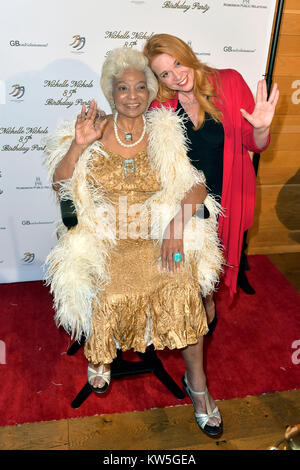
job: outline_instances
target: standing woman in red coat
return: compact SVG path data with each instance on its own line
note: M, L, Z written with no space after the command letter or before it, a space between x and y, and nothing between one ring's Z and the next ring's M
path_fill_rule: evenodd
M195 167L203 172L206 178L207 189L221 204L225 214L219 218L219 236L223 245L226 264L224 270L224 281L232 298L236 292L237 278L244 233L252 225L256 198L256 179L254 169L248 151L260 153L268 146L270 138L269 131L279 96L279 92L275 83L268 100L265 79L258 83L255 103L249 88L240 74L232 69L217 70L202 64L188 45L179 38L166 34L157 34L150 38L144 48L144 52L159 82L159 90L157 98L150 107L170 106L180 115L188 116L185 123L189 149L188 156ZM201 356L200 346L194 345L185 349L184 356L186 363L191 365L187 369L190 386L188 391L199 390L200 385L196 379L197 362ZM172 253L182 252L182 239L174 239L165 240L162 249L162 256L168 259L172 259ZM207 316L212 332L217 320L213 293L204 299Z

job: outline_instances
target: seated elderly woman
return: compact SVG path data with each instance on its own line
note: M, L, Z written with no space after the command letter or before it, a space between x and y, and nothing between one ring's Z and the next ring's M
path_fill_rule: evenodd
M75 122L65 123L48 139L46 152L51 181L60 198L72 199L77 213L78 225L68 231L61 228L57 245L48 256L46 280L51 286L56 312L56 322L78 339L84 334L86 338L85 353L88 363L88 382L96 393L104 393L110 384L110 364L117 355L117 349L144 352L151 343L156 350L181 348L188 369L182 382L194 404L197 423L208 435L218 435L222 430L221 416L207 389L202 359L203 336L208 330L205 311L201 296L213 291L218 280L223 259L217 235L217 219L219 207L212 197L207 195L204 176L191 165L186 154L186 146L181 119L172 110L160 109L144 115L157 92L157 82L142 52L125 48L112 51L104 62L101 80L102 89L111 106L113 114L108 116L97 112L97 104L93 99L87 112L84 105ZM206 219L199 213L204 201L211 215Z

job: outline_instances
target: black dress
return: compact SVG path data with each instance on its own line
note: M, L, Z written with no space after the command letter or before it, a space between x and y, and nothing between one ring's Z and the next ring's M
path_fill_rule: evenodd
M223 175L223 161L224 139L224 131L222 123L216 122L206 113L205 116L205 120L201 128L196 131L193 129L194 125L181 105L179 101L176 110L180 116L184 115L186 117L185 124L186 133L189 140L188 144L189 148L188 152L188 156L194 166L199 170L203 171L206 179L207 191L214 196L219 203L221 202Z

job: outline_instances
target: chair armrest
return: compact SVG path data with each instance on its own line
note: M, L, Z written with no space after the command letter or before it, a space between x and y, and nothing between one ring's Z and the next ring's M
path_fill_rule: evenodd
M68 199L69 200L61 200L60 203L61 212L62 220L64 224L68 229L77 225L78 221L74 205L73 204L72 200Z

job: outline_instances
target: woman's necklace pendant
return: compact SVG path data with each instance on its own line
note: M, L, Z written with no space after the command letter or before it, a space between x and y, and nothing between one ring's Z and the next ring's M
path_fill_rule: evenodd
M117 122L118 112L116 112L114 116L114 122L113 124L115 137L117 141L120 145L124 147L129 148L133 147L139 144L143 139L145 135L146 131L146 119L144 115L142 115L143 123L143 129L140 137L136 142L127 144L121 141L121 140L118 135L118 129ZM133 133L131 132L121 131L125 133L125 139L126 143L127 141L132 142L133 138Z
M132 175L134 175L136 167L134 159L125 159L123 162L122 166L123 170L123 175L124 173L125 178L127 178Z

